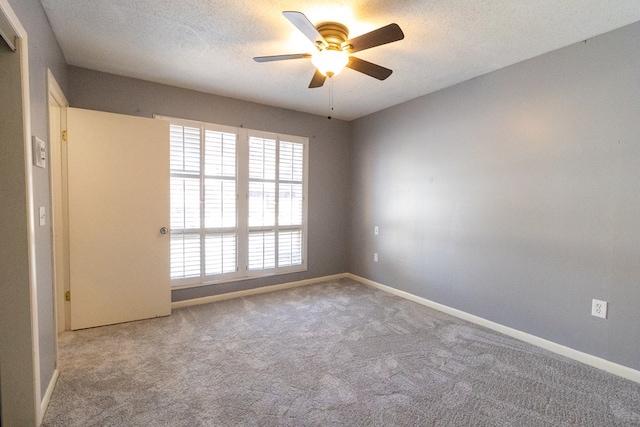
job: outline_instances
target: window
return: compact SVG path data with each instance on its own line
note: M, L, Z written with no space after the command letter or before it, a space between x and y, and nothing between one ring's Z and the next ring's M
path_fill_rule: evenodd
M171 278L173 287L183 287L306 270L306 236L308 139L169 118L159 117L170 122L171 222Z
M303 186L304 144L255 136L249 136L249 207L248 211L249 239L249 270L258 270L302 264L303 254L303 221L304 201Z

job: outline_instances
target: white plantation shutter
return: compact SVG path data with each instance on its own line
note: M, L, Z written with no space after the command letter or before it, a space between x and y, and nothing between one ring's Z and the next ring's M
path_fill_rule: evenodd
M170 270L172 279L183 278L188 278L199 277L201 273L201 268L200 255L201 251L200 246L200 236L196 234L174 233L172 230L171 239L171 266Z
M187 287L265 275L306 270L306 207L308 142L306 138L287 136L207 124L185 120L157 117L170 121L171 219L171 277L173 287Z
M304 161L304 144L300 143L281 141L279 155L279 211L278 220L279 224L278 243L278 265L282 267L299 265L303 264L303 246L304 242L303 231L304 201L303 181Z
M249 189L248 198L249 204L248 223L249 227L248 246L248 270L259 270L272 269L276 267L275 228L276 223L276 140L251 136L249 140Z
M201 267L200 255L201 247L199 230L201 221L200 208L200 128L183 126L170 125L170 192L171 204L170 215L171 237L171 279L200 277Z
M170 125L170 163L172 172L197 173L200 171L200 128Z
M275 268L276 264L275 247L275 235L274 231L249 231L248 270L262 270Z
M276 194L275 190L276 186L275 182L258 182L250 180L249 185L249 217L248 219L250 227L262 226L271 227L275 225L276 215Z
M276 186L276 141L272 139L249 137L249 227L274 227L276 219L276 196L275 192Z
M206 236L205 250L206 258L206 275L217 275L225 273L234 273L236 270L236 233L230 232L228 233L208 233Z
M249 175L250 179L267 180L274 181L276 177L276 141L272 139L253 137L253 136L249 138Z
M286 181L291 181L302 182L303 178L304 147L302 143L295 143L283 141L280 144L280 179Z
M170 194L171 200L175 201L171 210L171 228L176 230L181 229L196 229L200 227L200 181L196 178L172 177L170 185Z
M279 225L302 225L303 203L303 188L302 184L290 183L280 183L279 188Z
M236 177L236 134L234 133L205 130L205 174L232 177Z
M292 230L290 231L281 231L278 238L279 244L279 256L278 260L279 266L290 266L302 264L302 245L303 241L302 236L302 230Z
M249 234L248 243L249 259L248 266L249 270L266 270L303 265L304 235L303 231L304 203L304 143L285 141L277 137L269 138L251 134L249 138Z
M220 130L207 128L205 132L204 145L204 216L205 242L205 277L237 272L237 183L236 152L237 136L235 132L225 132Z
M235 274L237 270L237 202L236 133L208 127L199 123L173 120L170 126L171 217L171 276L173 283L181 285L206 282L207 277L228 274Z
M205 178L205 228L235 227L236 221L236 184L235 180L228 180L212 178Z

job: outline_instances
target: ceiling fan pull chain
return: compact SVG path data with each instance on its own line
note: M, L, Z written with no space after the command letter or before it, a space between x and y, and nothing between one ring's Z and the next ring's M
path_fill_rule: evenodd
M330 110L328 118L329 120L332 118L332 114L334 109L334 100L333 95L334 91L334 83L333 79L330 79L329 92L329 96Z

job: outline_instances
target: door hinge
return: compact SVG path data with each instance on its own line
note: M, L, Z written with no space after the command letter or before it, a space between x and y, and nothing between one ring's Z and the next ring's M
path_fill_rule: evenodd
M66 301L70 301L70 291L66 291L65 294L65 299Z
M67 130L63 130L62 133L62 140L66 142L67 140Z

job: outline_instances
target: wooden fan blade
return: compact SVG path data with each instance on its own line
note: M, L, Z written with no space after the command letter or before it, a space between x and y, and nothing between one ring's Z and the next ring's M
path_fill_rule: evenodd
M327 77L321 73L321 72L316 69L316 70L312 79L309 85L309 88L315 88L322 87Z
M354 38L343 43L343 46L348 49L348 53L353 53L374 47L401 40L404 38L404 34L398 25L393 23L386 26ZM352 45L352 49L348 47Z
M355 57L351 56L347 65L345 66L347 67L375 78L379 80L384 80L390 76L393 71L384 67L378 65Z
M317 29L308 19L303 13L294 11L284 11L283 15L310 40L314 43L314 46L319 49L319 46L328 46L327 42L324 39Z
M313 56L310 54L287 54L285 55L275 55L269 56L253 57L254 61L259 62L268 62L284 60L299 59L306 58L310 58Z

